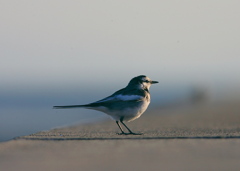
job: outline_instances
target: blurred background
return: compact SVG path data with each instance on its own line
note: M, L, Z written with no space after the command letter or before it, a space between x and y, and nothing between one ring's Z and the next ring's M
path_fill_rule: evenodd
M99 112L82 109L78 110L53 110L52 105L66 105L83 104L98 100L109 95L119 89L125 87L131 78L143 74L160 83L151 87L152 101L150 108L159 107L170 107L176 105L191 105L197 103L215 103L239 99L240 77L240 25L239 21L240 13L240 1L209 0L195 1L185 0L179 1L175 0L169 1L88 1L84 0L80 1L47 0L37 1L24 0L20 1L15 0L7 1L2 0L0 4L0 55L1 59L0 66L0 141L4 141L15 137L70 124L91 122L108 117Z

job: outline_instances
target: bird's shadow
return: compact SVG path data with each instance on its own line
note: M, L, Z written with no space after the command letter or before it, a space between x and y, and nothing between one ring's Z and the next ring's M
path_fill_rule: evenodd
M139 137L135 136L137 137L130 136L132 137L125 136L127 137L106 137L96 137L92 138L74 137L37 137L16 137L15 139L35 140L46 141L73 141L80 140L78 141L87 140L172 140L177 139L181 140L192 139L240 139L240 136L182 136L162 137L142 137L144 136Z

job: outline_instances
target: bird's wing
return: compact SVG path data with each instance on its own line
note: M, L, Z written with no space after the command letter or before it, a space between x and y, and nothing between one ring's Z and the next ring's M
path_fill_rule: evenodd
M112 95L98 101L94 102L95 103L109 102L124 101L137 101L142 100L145 96L145 94L141 92L141 93L138 92L139 95L134 95L133 96L132 91L130 95L128 91L126 91L126 88L122 88L124 89L121 89L112 94Z
M126 88L124 88L117 91L110 96L107 97L95 102L83 105L79 105L63 106L54 106L54 108L59 109L61 108L62 109L74 108L85 107L87 108L92 107L104 106L104 105L118 102L122 102L133 101L137 102L138 101L142 101L145 97L146 95L144 91L139 91L141 90L134 91L134 90L129 92Z
M111 96L98 101L94 102L95 103L110 102L123 101L138 101L143 99L145 97L138 95L125 95L119 94L121 95Z

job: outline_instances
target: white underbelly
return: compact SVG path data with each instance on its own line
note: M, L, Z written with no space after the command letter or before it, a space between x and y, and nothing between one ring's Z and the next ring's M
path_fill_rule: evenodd
M147 109L150 102L144 102L140 103L137 107L133 108L126 108L122 111L116 112L105 112L109 115L115 120L121 120L119 119L123 118L123 121L132 121L140 117L146 110Z

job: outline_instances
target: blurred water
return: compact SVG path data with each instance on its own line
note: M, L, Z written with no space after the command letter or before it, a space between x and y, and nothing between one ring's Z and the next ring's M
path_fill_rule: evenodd
M39 88L25 89L21 88L11 89L2 89L0 99L1 104L0 125L0 141L5 141L18 136L26 135L40 131L52 129L53 128L77 124L93 122L104 119L108 119L110 117L103 113L96 111L85 109L52 109L52 106L57 105L67 105L84 104L98 100L111 94L120 88L124 87L124 83L120 83L123 85L117 85L118 81L106 87L100 85L96 87L97 83L87 87L82 87L80 89L73 86L65 87L55 86L59 88ZM171 108L176 106L191 105L197 103L215 102L228 97L233 98L233 93L236 97L240 97L238 92L236 93L239 87L231 88L218 85L214 87L208 86L185 84L171 84L169 85L162 83L151 86L151 103L149 108Z

